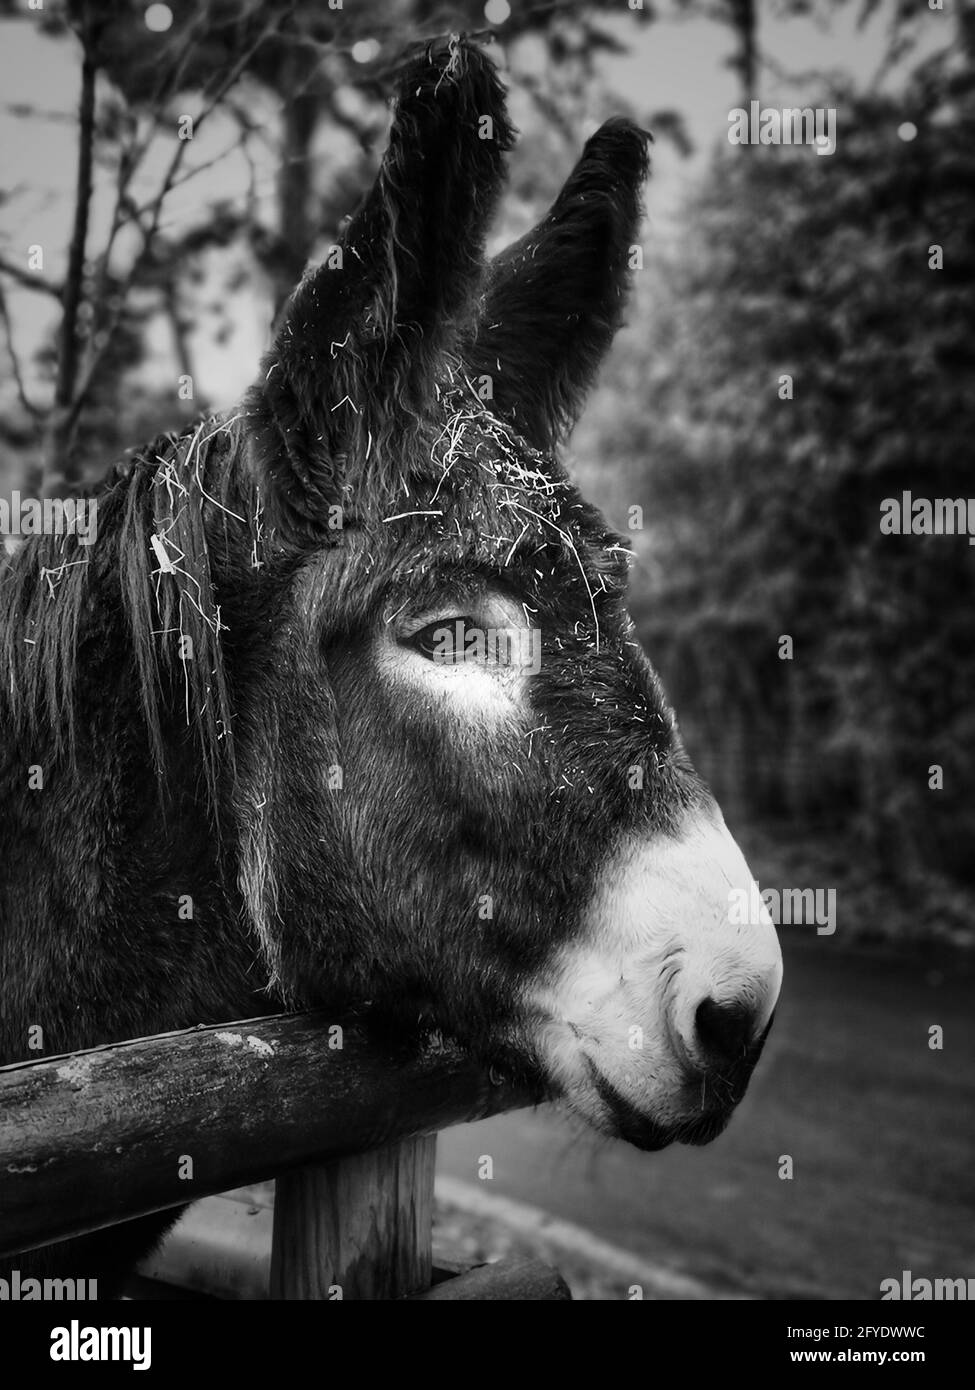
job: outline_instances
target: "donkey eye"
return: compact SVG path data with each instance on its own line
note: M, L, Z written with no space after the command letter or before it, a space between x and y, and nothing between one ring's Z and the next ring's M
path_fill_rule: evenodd
M483 661L485 653L481 630L471 617L458 617L438 619L415 632L405 641L407 645L429 660L451 665L471 661Z

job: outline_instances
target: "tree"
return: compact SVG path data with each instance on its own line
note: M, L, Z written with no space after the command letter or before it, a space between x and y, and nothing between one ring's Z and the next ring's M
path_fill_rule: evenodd
M133 0L70 0L26 17L41 24L54 42L70 36L77 45L80 75L77 174L66 274L58 285L27 269L15 253L0 256L0 295L5 282L57 299L61 307L52 380L46 392L29 393L24 366L17 358L14 375L25 416L19 433L34 440L46 491L75 487L91 470L81 440L95 440L81 425L109 368L122 365L117 343L136 298L150 291L171 324L181 365L188 368L187 274L209 249L239 238L270 281L273 307L278 308L299 277L323 228L334 228L374 169L385 120L390 71L407 44L450 28L484 27L484 9L479 0L437 5L425 0L401 0L383 6L307 0L206 0L200 7L172 6L169 28L148 25L146 6ZM190 153L202 127L216 117L234 122L237 133L225 153L249 146L265 134L251 115L249 99L261 90L278 100L276 226L262 225L252 199L237 207L216 207L202 198L195 219L177 231L165 226L172 193L214 163ZM543 37L551 62L573 76L578 95L597 52L620 44L598 24L600 12L613 12L612 0L561 0L544 6L515 8L502 27L508 44L530 33ZM360 153L354 167L322 188L313 177L312 146L322 126L351 135ZM104 245L90 245L89 212L101 169L112 171L114 209ZM544 83L526 77L527 90L551 123L568 125L566 111L548 98ZM161 147L169 153L150 196L135 192ZM17 355L14 330L5 296L0 311L11 354Z
M975 212L975 69L971 15L959 17L963 41L916 65L905 91L829 93L844 111L843 138L830 158L785 148L724 149L714 156L705 186L688 210L686 237L654 275L652 335L618 359L612 394L593 423L608 467L626 470L628 496L643 507L651 533L652 586L635 605L643 631L712 780L753 818L774 817L846 837L889 883L931 886L932 880L973 884L969 846L975 823L968 790L975 775L975 725L970 696L975 680L975 554L964 536L882 533L880 504L907 491L924 498L968 498L975 403L972 392L975 254L966 231ZM781 660L781 636L792 638L793 660Z

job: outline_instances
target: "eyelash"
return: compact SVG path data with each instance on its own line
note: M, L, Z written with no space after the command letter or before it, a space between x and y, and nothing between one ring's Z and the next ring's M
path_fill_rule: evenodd
M468 629L479 631L478 626L470 616L457 615L453 617L437 619L414 632L404 643L429 660L439 660L445 664L458 664L475 658L466 655L464 651L465 635ZM457 630L457 624L462 624L461 634ZM458 637L461 645L458 650Z

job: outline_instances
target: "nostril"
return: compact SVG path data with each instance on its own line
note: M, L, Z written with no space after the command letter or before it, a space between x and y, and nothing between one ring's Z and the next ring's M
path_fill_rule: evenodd
M749 1008L739 1003L721 1003L711 998L705 998L696 1010L695 1021L698 1042L703 1051L715 1060L729 1062L741 1059L753 1038L754 1016Z

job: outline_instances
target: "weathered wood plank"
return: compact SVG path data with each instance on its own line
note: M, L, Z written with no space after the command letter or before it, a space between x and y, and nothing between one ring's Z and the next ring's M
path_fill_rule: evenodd
M220 1299L258 1301L269 1299L275 1183L269 1182L204 1198L189 1207L156 1250L139 1265L139 1272L146 1280ZM469 1271L476 1262L453 1246L444 1244L433 1237L433 1284Z
M487 1074L457 1049L397 1050L355 1026L346 1026L341 1051L329 1045L332 1019L317 1013L248 1020L186 1031L0 1069L0 1254L14 1253L276 1175L289 1168L364 1152L532 1102L535 1098L517 1088L493 1086Z
M436 1139L435 1134L311 1168L300 1169L280 1177L276 1183L270 1290L272 1299L309 1300L368 1300L391 1299L429 1287L432 1275L432 1229Z

